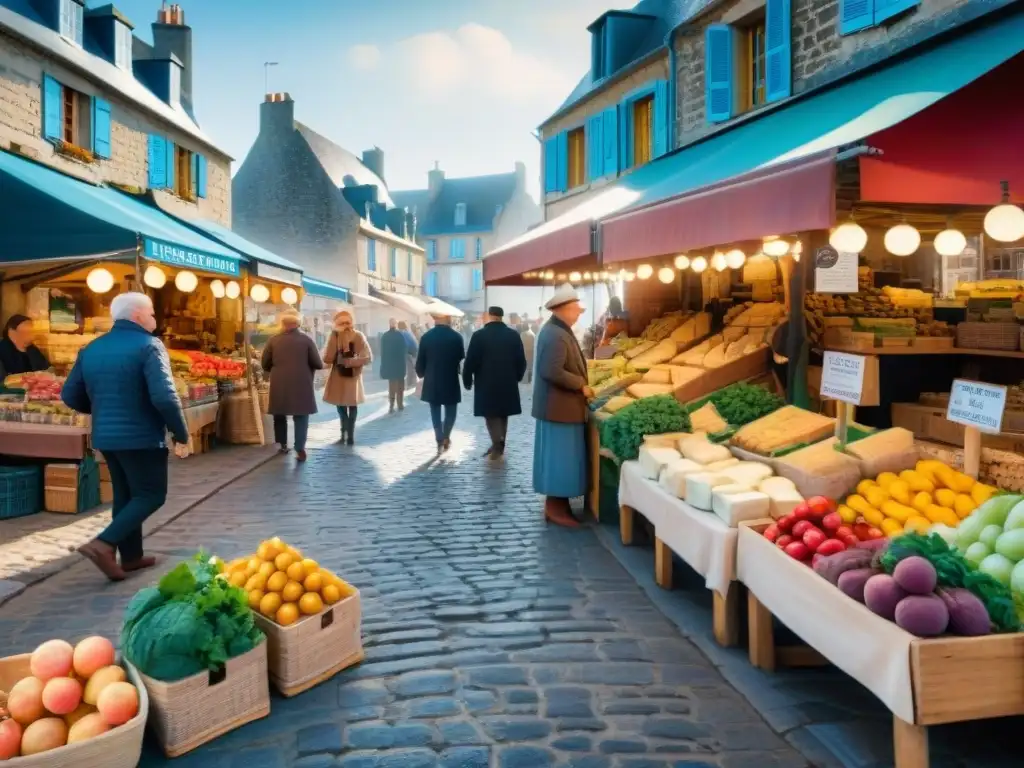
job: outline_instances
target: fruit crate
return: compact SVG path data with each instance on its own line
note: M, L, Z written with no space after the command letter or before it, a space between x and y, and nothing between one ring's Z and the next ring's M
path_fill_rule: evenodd
M68 514L78 514L96 507L101 503L100 488L100 473L98 463L91 457L86 457L82 462L75 464L64 463L47 465L44 474L44 506L47 511Z
M0 519L10 519L38 513L42 507L42 470L40 466L0 466Z
M137 688L139 696L139 712L131 721L96 737L35 755L16 757L4 762L5 767L19 768L136 768L141 758L143 741L149 710L149 698L138 673L126 664L129 680ZM0 659L0 690L9 691L17 681L30 676L30 653Z

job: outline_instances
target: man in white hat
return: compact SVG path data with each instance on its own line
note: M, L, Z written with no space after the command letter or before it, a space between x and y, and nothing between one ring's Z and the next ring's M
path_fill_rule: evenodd
M594 395L589 386L586 361L572 328L584 311L575 289L566 282L544 306L553 313L541 329L536 341L536 376L534 382L532 414L536 420L533 474L534 490L545 496L545 518L549 521L567 527L578 527L579 523L571 513L570 498L585 495L587 482L586 422L588 415L588 399Z
M463 337L450 326L451 318L440 310L432 310L434 326L423 335L418 350L416 364L416 373L423 381L421 399L430 405L438 455L448 450L451 444L450 437L456 420L458 405L461 401L460 365L465 356Z

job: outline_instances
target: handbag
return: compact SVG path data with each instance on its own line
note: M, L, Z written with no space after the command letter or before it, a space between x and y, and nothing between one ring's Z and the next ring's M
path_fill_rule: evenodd
M355 370L350 367L345 367L341 364L341 360L348 358L348 359L356 357L354 342L350 342L347 349L342 349L338 340L338 335L335 331L336 349L335 368L342 377L351 378L355 376Z

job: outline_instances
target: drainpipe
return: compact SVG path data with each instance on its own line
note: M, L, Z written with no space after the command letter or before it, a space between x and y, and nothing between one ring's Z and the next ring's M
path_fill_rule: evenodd
M668 151L672 152L676 147L676 123L678 107L677 98L677 54L675 46L676 34L679 27L674 27L668 34L666 41L669 53L669 69L670 67L668 86L670 106L670 120L668 128Z

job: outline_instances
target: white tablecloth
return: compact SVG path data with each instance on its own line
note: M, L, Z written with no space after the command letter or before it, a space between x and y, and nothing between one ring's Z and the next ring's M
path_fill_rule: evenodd
M731 581L736 580L737 529L730 528L714 514L698 510L667 492L656 482L643 477L637 462L629 461L622 464L619 489L619 504L634 508L654 526L657 537L685 562L705 579L707 587L725 595Z
M753 530L742 526L739 534L737 577L775 617L812 648L871 691L896 715L907 722L914 723L914 707L910 668L910 647L915 638L894 624L874 614L863 605L849 598L807 566L787 556Z

